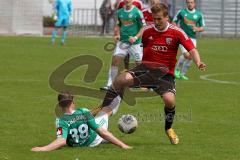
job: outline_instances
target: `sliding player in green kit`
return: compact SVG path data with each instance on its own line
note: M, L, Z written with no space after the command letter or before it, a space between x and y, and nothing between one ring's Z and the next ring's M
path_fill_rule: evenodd
M44 151L50 151L55 150L66 145L73 147L94 147L100 144L104 139L112 143L121 148L126 149L130 149L133 148L125 144L114 136L107 130L108 126L108 117L115 111L111 107L107 108L103 108L94 118L89 110L85 108L75 109L75 105L73 99L73 97L69 92L59 93L58 98L59 106L63 113L63 115L56 120L57 139L45 146L41 147L35 147L30 150L37 152Z

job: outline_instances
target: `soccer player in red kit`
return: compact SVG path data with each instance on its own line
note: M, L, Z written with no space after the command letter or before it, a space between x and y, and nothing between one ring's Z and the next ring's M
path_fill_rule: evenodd
M149 8L147 8L142 11L143 13L144 18L147 25L150 25L154 23L153 20L151 9L151 7L158 3L160 3L160 0L149 0L149 6L150 4Z
M148 9L144 9L143 12L142 10L144 18L147 25L149 25L153 24L153 20L152 15L150 8L146 8Z
M164 103L165 121L165 130L167 135L170 140L171 144L179 144L179 139L177 135L172 128L175 112L175 95L176 91L175 87L174 70L176 62L177 51L180 43L187 49L195 63L197 67L201 70L205 70L206 65L202 62L201 62L199 54L197 50L194 46L191 40L181 29L176 26L172 25L168 22L168 7L164 4L160 3L155 5L151 8L154 24L147 27L143 33L142 39L143 47L143 55L142 64L141 64L130 70L123 73L116 77L111 87L107 92L101 107L111 106L115 111L118 106L116 102L120 100L123 96L125 86L126 87L136 86L141 87L147 87L149 86L154 87L154 91L162 97Z
M144 9L143 8L142 2L139 0L133 0L133 5L135 6L140 10ZM117 8L119 9L123 8L125 4L124 1L125 0L121 0L119 3Z

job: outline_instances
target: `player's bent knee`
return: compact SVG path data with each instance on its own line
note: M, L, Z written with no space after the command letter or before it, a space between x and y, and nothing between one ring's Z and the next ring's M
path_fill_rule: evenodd
M122 80L121 75L117 76L113 82L113 88L115 88L119 86L123 87L123 78Z
M116 78L113 83L113 86L116 87L116 86L127 87L133 85L134 81L132 75L130 73L126 72L123 73L116 77Z
M164 102L166 107L174 107L175 105L175 94L171 92L166 92L168 93L164 93L162 96L162 98Z
M112 60L112 66L119 66L122 60L122 57L116 56L114 56Z
M130 73L126 72L125 75L125 79L128 81L133 82L133 77Z

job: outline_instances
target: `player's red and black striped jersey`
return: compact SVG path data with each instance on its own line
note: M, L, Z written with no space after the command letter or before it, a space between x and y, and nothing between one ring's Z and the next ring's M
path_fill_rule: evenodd
M156 28L154 24L146 27L143 33L142 39L143 47L143 56L142 61L153 62L163 64L168 67L169 71L168 73L173 75L177 59L176 58L179 44L181 44L189 51L195 48L191 40L186 34L183 30L176 26L169 23L168 23L166 29L161 31Z
M132 2L134 6L135 6L139 9L142 10L143 8L142 2L139 0L133 0L133 2ZM118 9L119 9L123 8L125 4L123 0L121 0L118 5Z
M142 11L143 13L144 18L147 25L149 25L153 24L153 20L152 13L150 8L146 9L145 9Z

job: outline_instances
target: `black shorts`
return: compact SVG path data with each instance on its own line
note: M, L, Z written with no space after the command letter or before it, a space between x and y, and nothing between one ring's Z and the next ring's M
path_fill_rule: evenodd
M141 87L152 88L157 94L162 95L163 93L170 92L176 94L175 83L175 79L173 75L167 73L168 71L167 67L163 66L153 67L148 67L150 66L143 64L141 64L126 72L130 73L133 76L134 80L134 85L130 86L131 87Z

